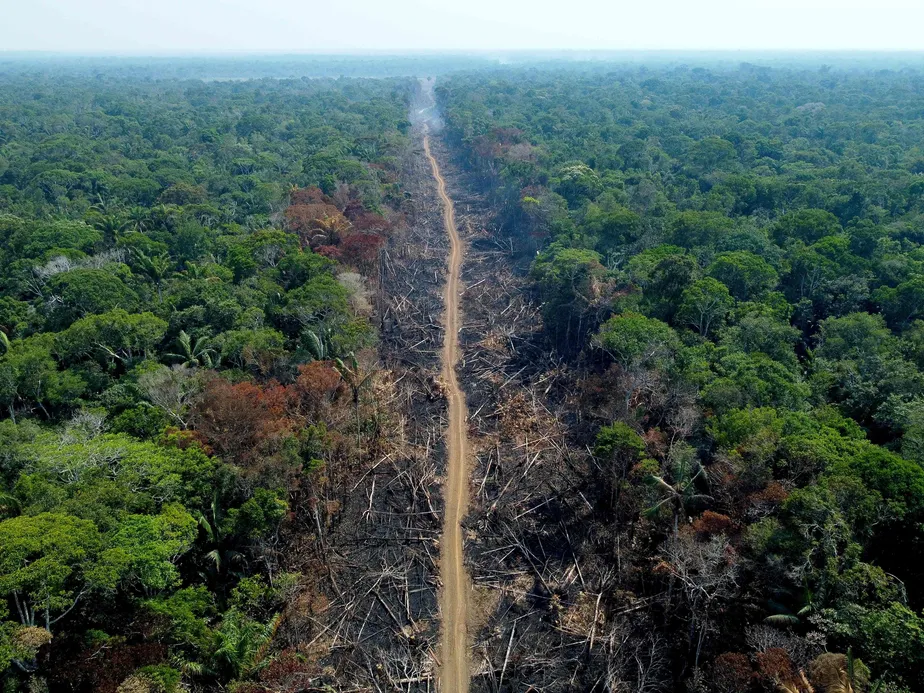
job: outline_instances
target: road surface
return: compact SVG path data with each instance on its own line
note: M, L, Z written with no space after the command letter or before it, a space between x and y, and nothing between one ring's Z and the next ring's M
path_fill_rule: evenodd
M459 357L459 302L461 266L463 257L463 246L456 227L453 202L446 192L446 185L430 148L429 137L425 128L424 149L436 181L443 210L443 222L451 243L444 294L445 327L442 357L442 375L448 398L447 467L444 495L445 506L440 556L442 635L441 645L440 688L443 693L468 693L470 679L467 624L470 583L464 564L461 522L465 514L469 492L468 465L467 416L465 399L456 377L456 367Z

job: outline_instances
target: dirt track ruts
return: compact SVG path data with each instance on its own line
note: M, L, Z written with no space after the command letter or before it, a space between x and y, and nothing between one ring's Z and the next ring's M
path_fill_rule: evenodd
M468 693L470 680L468 637L468 601L471 582L465 569L461 523L466 511L469 491L468 468L467 413L465 398L457 380L456 367L459 357L459 302L461 266L464 252L455 221L454 207L437 162L430 149L429 136L425 133L423 142L443 207L443 221L451 246L444 291L445 325L442 358L442 374L448 400L447 467L444 489L445 511L440 556L442 635L441 645L440 688L445 693Z

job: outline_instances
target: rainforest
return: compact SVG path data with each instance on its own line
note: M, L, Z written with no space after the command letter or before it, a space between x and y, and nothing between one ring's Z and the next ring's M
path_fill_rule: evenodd
M344 58L0 61L0 677L4 690L124 693L360 691L594 691L620 693L914 693L924 687L924 67L908 62L662 58L650 61L443 56Z

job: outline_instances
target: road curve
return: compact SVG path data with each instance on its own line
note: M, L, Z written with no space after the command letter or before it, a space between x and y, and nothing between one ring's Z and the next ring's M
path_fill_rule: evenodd
M442 375L448 397L447 467L444 495L445 506L440 555L442 634L441 645L440 688L443 693L468 693L470 677L468 645L468 601L471 582L465 568L461 524L466 511L469 492L468 465L467 412L465 398L457 380L456 367L459 357L459 300L463 247L455 222L454 207L437 162L430 149L429 136L425 130L423 142L443 207L443 223L451 244L444 294L445 326L442 356Z

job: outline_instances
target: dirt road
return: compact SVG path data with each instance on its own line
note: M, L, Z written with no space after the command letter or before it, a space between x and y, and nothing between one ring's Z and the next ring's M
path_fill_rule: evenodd
M445 507L440 559L442 632L440 686L443 693L468 693L470 680L467 627L470 581L464 565L461 521L465 515L469 491L468 467L467 413L464 395L458 383L456 369L459 356L459 295L463 246L456 227L453 203L446 191L446 185L436 160L430 151L429 134L424 134L424 147L442 201L444 226L451 242L451 248L444 291L445 327L442 357L442 376L447 389L449 422L447 434L447 471L444 489Z

